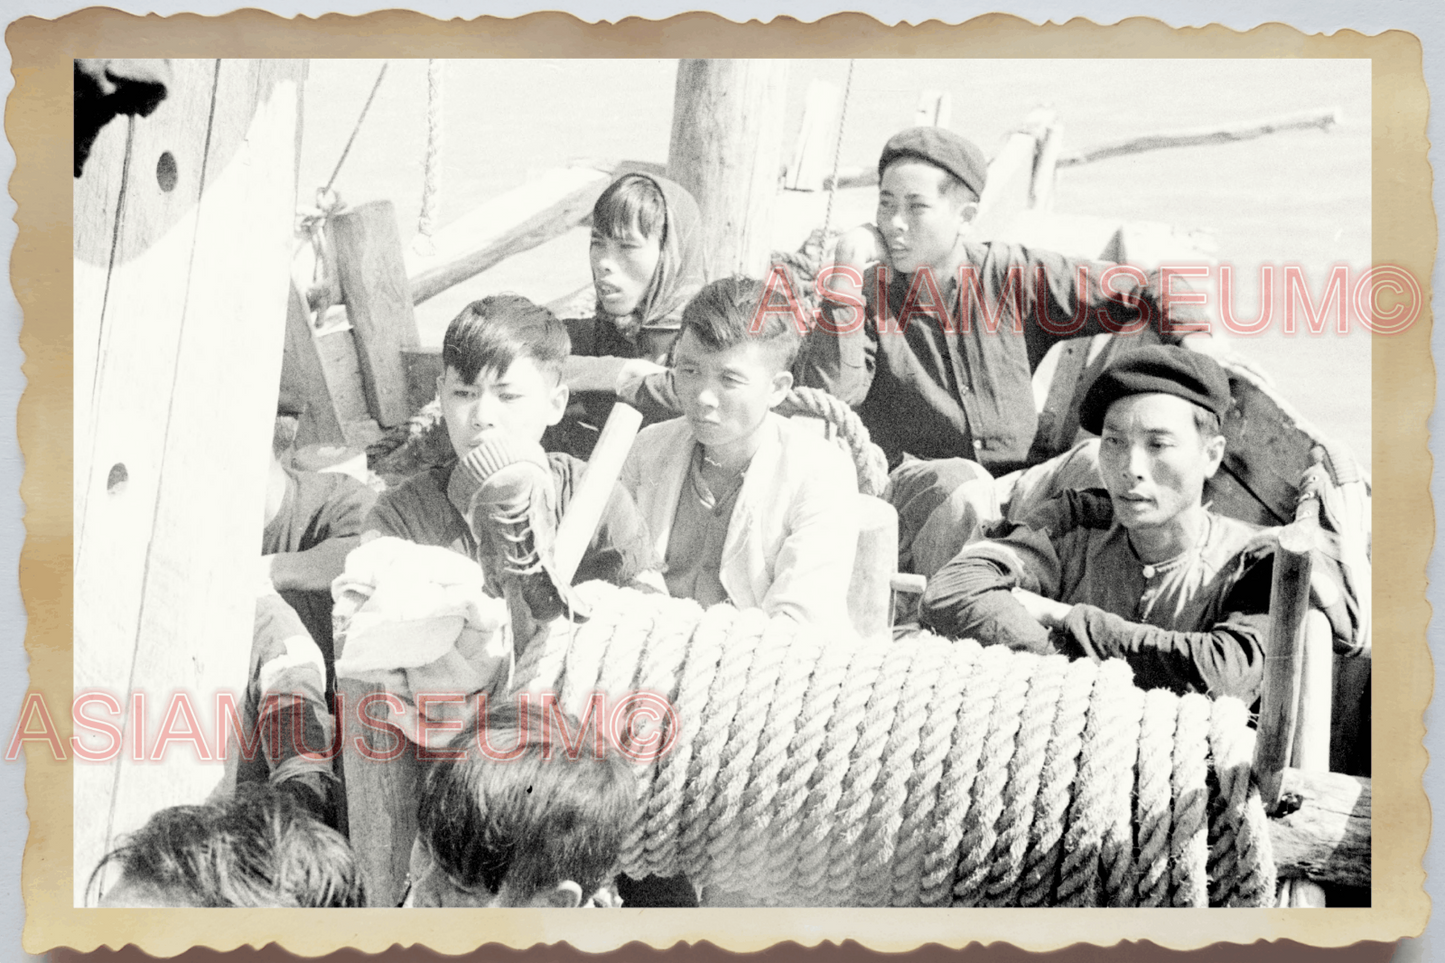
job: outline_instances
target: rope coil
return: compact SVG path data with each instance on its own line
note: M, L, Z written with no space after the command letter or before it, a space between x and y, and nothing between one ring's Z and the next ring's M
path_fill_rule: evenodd
M534 639L518 661L518 688L556 691L574 715L599 685L617 698L634 685L668 697L679 715L677 742L663 759L636 764L640 811L626 838L622 869L632 876L686 873L693 882L778 905L1129 906L1269 906L1276 883L1263 812L1248 775L1253 741L1244 707L1235 701L1136 689L1124 662L1069 661L919 634L892 644L837 637L822 639L792 622L720 605L703 612L695 603L590 583L580 589L597 612L619 612Z

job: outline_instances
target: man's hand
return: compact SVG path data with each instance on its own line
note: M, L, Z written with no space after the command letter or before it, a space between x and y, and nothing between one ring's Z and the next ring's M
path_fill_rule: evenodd
M1060 624L1071 609L1070 605L1050 599L1038 594L1015 586L1011 591L1030 616L1046 628L1052 629Z
M645 379L654 375L667 375L669 368L646 359L632 359L625 363L616 381L615 393L620 399L629 403L633 403Z

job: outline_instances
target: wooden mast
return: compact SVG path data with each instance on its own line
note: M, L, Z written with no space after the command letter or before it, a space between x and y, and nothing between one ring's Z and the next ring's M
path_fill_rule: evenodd
M771 252L772 216L781 171L787 62L782 60L681 60L678 67L667 175L688 190L698 202L709 259L709 278L740 273L762 278Z

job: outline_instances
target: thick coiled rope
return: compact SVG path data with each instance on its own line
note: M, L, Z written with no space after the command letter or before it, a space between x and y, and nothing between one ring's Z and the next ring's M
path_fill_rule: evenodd
M1254 740L1240 702L1136 689L1124 662L1067 661L920 634L892 642L820 635L786 620L720 605L704 613L695 603L590 583L579 588L597 614L581 626L558 621L519 655L517 688L557 692L564 706L579 716L595 689L617 698L639 689L664 695L680 719L674 748L657 761L636 764L641 804L624 846L623 870L632 876L686 874L694 883L775 905L1016 906L1269 906L1276 884L1264 813L1248 776Z

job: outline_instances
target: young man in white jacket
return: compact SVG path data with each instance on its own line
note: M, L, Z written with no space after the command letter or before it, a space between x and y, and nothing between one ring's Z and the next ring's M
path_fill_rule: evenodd
M674 387L685 416L646 428L638 437L622 478L648 524L669 592L707 606L725 601L808 623L840 627L847 625L847 595L858 539L856 470L842 449L773 412L793 385L790 369L802 339L787 311L765 311L763 283L745 278L727 278L706 286L685 309L673 356Z

